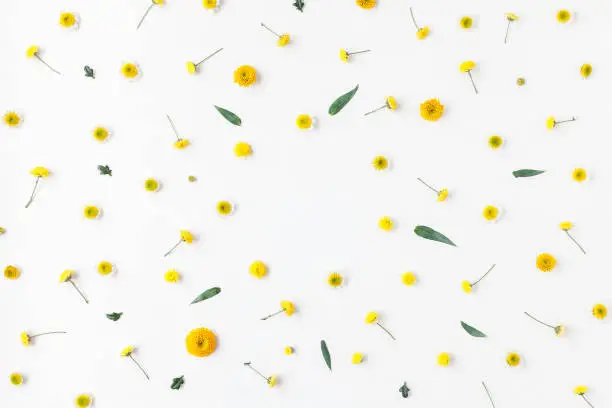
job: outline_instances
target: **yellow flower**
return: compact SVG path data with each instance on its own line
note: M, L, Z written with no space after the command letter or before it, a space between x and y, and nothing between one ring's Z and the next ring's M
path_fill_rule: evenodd
M559 325L554 327L555 334L559 337L563 336L563 335L565 332L565 326L561 325Z
M498 149L499 148L503 145L503 138L502 138L499 136L491 136L488 140L488 144L490 148L494 149Z
M372 164L376 170L380 171L385 170L388 168L388 160L383 156L376 156L372 162Z
M505 15L508 21L513 21L518 20L519 17L516 15L512 13L505 13Z
M62 27L67 28L73 27L76 23L77 21L76 17L73 13L69 12L64 12L60 14L60 17L59 22Z
M226 201L219 201L217 205L217 212L222 215L228 215L232 213L234 208L232 204L230 202Z
M257 74L255 68L251 66L247 65L243 65L238 68L234 71L234 82L238 84L238 85L242 87L246 87L250 86L255 83L257 78Z
M104 275L108 275L112 273L114 269L113 264L107 261L101 261L98 265L97 271L98 269L99 274Z
M197 67L195 63L188 61L186 64L186 66L188 73L193 75L194 74L196 73Z
M525 79L522 77L518 77L520 78L517 78L516 84L519 86L523 86L525 83Z
M164 276L165 281L169 283L176 283L180 278L180 273L175 270L176 269L171 269L166 272Z
M339 53L340 59L344 62L348 62L349 58L349 54L346 50L342 49L341 49Z
M284 349L284 353L287 355L291 355L295 352L294 351L293 347L289 346L286 346Z
M126 63L121 67L121 72L125 78L132 79L136 78L139 74L139 70L137 66L133 63Z
M590 64L583 64L580 69L580 73L583 78L588 78L592 73L592 65Z
M586 386L576 386L573 392L578 395L582 395L586 393L588 389Z
M414 285L416 282L416 276L411 272L407 272L403 274L402 275L402 281L405 285L410 286Z
M10 381L12 385L18 386L22 384L23 382L23 376L19 373L15 372L10 374Z
M363 357L362 353L359 353L357 352L353 354L352 359L352 364L358 364L362 363L363 359Z
M60 274L59 282L61 283L68 282L72 277L74 271L70 270L66 270Z
M194 182L198 181L197 180L197 178L195 176L191 175L189 176L188 177L188 181L193 183Z
M368 312L365 318L365 322L368 324L372 324L377 322L378 316L376 312L372 311L370 312Z
M34 167L30 172L30 174L37 177L46 178L50 175L50 173L48 169L44 167Z
M428 36L429 32L429 27L425 26L423 27L418 29L416 33L417 39L422 40L426 38Z
M249 272L251 275L259 279L260 279L267 275L267 267L263 262L259 261L255 261L250 265Z
M445 352L438 354L438 356L437 361L439 365L445 367L449 365L450 363L450 354Z
M342 285L343 281L343 277L338 273L331 273L328 277L327 281L330 286L334 288L336 288Z
M394 97L392 96L388 96L386 99L386 104L389 109L392 110L392 111L397 109L397 103Z
M31 45L26 51L26 55L29 59L30 58L37 56L38 50L39 52L39 47L35 45Z
M512 352L507 355L506 360L507 364L512 367L518 366L520 363L521 358L520 357L518 354Z
M472 27L473 21L471 17L467 16L460 18L460 26L465 29L468 29Z
M212 10L216 8L217 6L217 0L203 0L202 3L204 8L210 10Z
M159 190L159 182L156 180L152 178L148 178L150 179L145 180L144 186L147 191L151 192L155 192Z
M135 347L131 345L126 347L121 351L120 355L123 357L129 357L134 352L135 348Z
M187 243L187 244L191 244L194 240L194 236L189 231L185 230L181 230L180 232L181 240Z
M440 190L437 197L439 202L442 202L446 200L449 194L448 190L447 189L443 189L441 190Z
M106 128L102 127L96 127L93 131L93 137L97 140L101 142L106 140L109 136L109 132Z
M188 352L192 355L198 357L204 357L208 356L214 352L216 347L216 336L211 330L201 327L190 331L186 337L186 347Z
M381 229L388 232L392 230L394 225L393 221L388 217L387 216L380 219L378 224Z
M482 214L486 221L494 221L498 219L499 215L499 209L492 205L488 205L490 206L485 207Z
M282 47L286 46L289 43L290 39L290 35L288 34L282 34L279 38L277 42L277 45L281 47Z
M92 398L89 396L85 394L80 394L82 395L78 395L75 401L76 406L79 408L89 408L92 402Z
M551 116L547 118L546 122L546 126L548 130L552 130L556 125L555 117L553 116Z
M289 316L293 315L295 312L295 307L293 303L289 301L284 300L282 301L281 302L281 307L286 315Z
M181 139L174 142L174 147L177 149L183 149L189 145L190 144L189 140L185 139Z
M424 102L420 105L420 114L422 118L428 121L437 121L442 116L444 111L444 107L438 99L431 99Z
M0 235L3 235L6 231L4 228L0 227Z
M202 60L196 63L191 61L186 62L186 66L188 73L192 75L197 73L197 72L199 65L203 63L218 53L223 50L223 48L219 48L221 49L218 49L214 52L206 57Z
M7 112L3 117L3 121L7 126L12 127L16 127L20 125L22 119L21 118L17 113L10 111L12 112Z
M461 72L468 72L475 68L476 65L475 62L469 60L461 63L459 68Z
M594 315L597 319L602 320L607 316L607 308L605 305L601 304L597 304L593 307L592 311L593 317Z
M87 219L95 219L99 217L100 213L100 211L98 207L94 206L86 206L84 210L84 214Z
M31 338L28 333L24 331L24 332L21 333L20 336L21 341L24 346L29 346Z
M360 7L364 9L372 9L376 4L376 0L356 0L356 4Z
M306 114L302 114L297 117L296 121L296 125L299 129L306 130L311 128L313 123L313 122L312 118L308 115Z
M10 265L5 267L4 272L4 277L11 280L15 280L19 278L20 274L20 272L18 268L14 266Z
M555 258L551 255L547 253L542 253L537 256L536 261L536 266L540 271L544 272L548 272L552 271L555 267L557 262Z
M157 5L164 5L165 0L153 0L153 3Z
M570 21L571 17L572 17L570 12L567 10L561 10L557 12L556 17L557 21L561 23L566 23Z
M463 280L461 284L462 286L462 290L466 293L471 293L472 291L472 284L468 281Z
M274 376L270 376L267 380L270 388L274 387L276 384L277 380L277 376L273 375Z
M244 158L252 155L252 149L251 145L245 142L240 142L235 145L234 152L236 156L240 158Z
M561 222L559 225L562 230L567 231L573 227L572 223L568 221L564 221L566 222Z
M578 182L582 182L585 181L587 177L587 173L585 169L581 168L575 168L572 174L573 181L574 180Z

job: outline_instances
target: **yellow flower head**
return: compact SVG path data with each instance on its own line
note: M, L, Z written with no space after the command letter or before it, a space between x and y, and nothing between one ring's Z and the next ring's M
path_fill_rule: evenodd
M21 341L24 346L29 346L30 344L31 338L28 333L24 331L24 332L21 333L20 336Z
M19 278L20 274L20 272L18 268L14 266L10 265L5 267L4 272L4 277L11 280L15 280Z
M73 13L69 12L64 12L60 14L60 17L59 22L62 27L67 28L73 27L76 23L77 21L76 17Z
M388 159L383 156L378 156L373 159L372 164L375 169L379 171L385 170L388 168L389 162L388 164Z
M506 19L509 21L513 21L518 20L519 17L515 14L511 13L505 13Z
M425 26L420 28L419 28L416 33L416 35L417 39L421 40L425 39L428 35L430 30L429 31L429 27Z
M437 197L439 202L442 202L446 200L449 194L449 193L448 189L443 189L441 190L440 190Z
M482 214L486 221L495 221L498 219L499 215L499 209L492 205L490 205L485 207Z
M202 3L204 8L208 10L214 10L217 6L217 0L203 0Z
M175 141L174 144L173 144L175 148L180 150L185 148L190 144L189 140L185 139L182 139Z
M235 145L234 152L237 157L242 158L248 157L252 155L252 149L251 145L245 142L240 142Z
M282 34L278 39L277 44L279 47L283 47L287 45L289 43L290 39L290 35L288 34Z
M217 212L221 215L229 215L233 213L234 207L230 202L226 201L221 201L217 203L217 208L216 206Z
M185 230L181 230L180 233L181 239L188 244L191 244L194 240L194 236L189 231Z
M62 283L67 282L72 279L74 271L70 270L64 270L60 275L59 281Z
M196 64L190 61L189 60L186 64L186 66L188 73L192 75L196 73L197 69L197 68Z
M387 216L380 219L378 224L381 229L388 232L392 230L394 225L393 221Z
M472 291L472 284L468 281L463 280L461 284L462 288L462 290L466 293L471 293Z
M109 132L106 128L102 127L96 127L93 131L93 137L97 140L101 142L106 141L109 136Z
M498 149L499 148L503 145L503 138L502 138L499 136L491 136L488 140L488 144L490 148L494 149Z
M296 125L299 129L306 130L311 128L313 123L313 122L312 118L308 115L306 114L302 114L297 117L296 121Z
M191 175L189 176L188 177L188 181L193 183L194 182L198 181L197 180L197 178L195 176Z
M101 261L98 265L97 269L99 274L106 276L112 273L114 269L113 264L107 261Z
M556 121L554 116L551 116L547 118L546 122L546 126L548 130L551 130L555 128L556 126Z
M365 322L368 324L372 324L377 322L378 316L376 312L372 311L370 312L368 312L365 318Z
M601 304L597 304L593 307L592 311L593 317L594 315L597 319L602 320L607 316L607 308L605 305Z
M572 223L568 221L564 221L566 222L561 222L559 225L562 230L566 231L572 228Z
M567 10L561 10L557 12L556 17L557 21L561 23L566 23L570 21L572 16L570 12Z
M294 351L293 347L289 346L286 346L284 349L284 353L287 355L291 355L295 352Z
M128 357L134 352L135 348L135 347L131 345L126 347L121 351L120 356L124 357Z
M86 206L84 210L84 214L87 219L96 219L100 215L100 211L98 207L94 206Z
M462 72L468 72L475 68L476 64L475 62L469 60L461 63L459 69Z
M204 357L208 356L214 352L216 348L216 336L211 330L201 327L190 331L186 337L186 347L188 352L192 355L198 357Z
M437 358L437 361L439 365L445 367L449 365L451 360L450 355L449 353L443 352L444 353L440 353Z
M519 355L515 353L512 352L507 355L506 360L507 364L511 367L515 367L519 365L521 359Z
M586 386L576 386L573 392L578 395L582 395L586 393L588 389Z
M281 304L281 307L286 315L289 316L293 315L295 312L295 307L293 303L289 301L285 300L282 300L280 304Z
M350 54L344 49L340 49L339 54L340 59L344 62L348 62L349 60Z
M585 169L581 168L575 168L572 174L573 181L574 180L578 182L582 182L585 181L587 177L587 173Z
M580 73L583 78L588 78L592 73L592 65L590 64L583 64L580 69Z
M138 77L139 73L140 73L138 67L133 63L126 63L122 66L121 71L122 75L126 78L131 79Z
M180 273L175 270L176 269L171 269L166 272L164 276L165 281L169 283L176 283L180 278Z
M0 227L0 235L4 234L6 231L4 228Z
M523 77L519 77L518 79L517 77L516 84L519 86L523 86L525 83L526 82L524 78Z
M471 17L467 16L460 18L460 26L465 29L468 29L472 27L473 21Z
M424 102L420 105L420 114L422 118L428 121L437 121L442 116L444 111L444 107L438 99L431 99Z
M536 259L536 266L540 271L544 272L548 272L552 271L555 267L557 262L555 258L551 255L547 253L543 253L539 255L538 255Z
M86 408L90 407L92 402L92 398L89 395L83 394L79 395L78 395L75 401L76 406L79 408Z
M554 327L555 334L559 337L563 336L563 335L565 332L565 326L561 325L559 325Z
M407 272L403 274L402 275L402 281L405 285L410 286L414 285L416 282L416 276L411 272Z
M397 103L394 97L392 96L388 96L386 99L386 104L387 108L393 111L397 109Z
M15 372L10 374L10 381L12 385L18 386L22 384L23 382L23 376L19 373Z
M364 9L372 9L376 4L376 0L356 0L356 4L360 7Z
M153 0L153 3L157 5L164 5L165 0Z
M12 112L7 112L3 117L3 121L7 126L12 127L16 127L20 125L22 118L15 112L10 111Z
M148 178L150 179L145 180L144 186L145 190L151 192L155 192L159 190L159 182L156 180L152 178Z
M352 364L358 364L362 363L363 359L363 354L361 353L355 352L357 353L354 353L351 360Z
M250 265L249 269L249 273L253 276L259 279L260 279L267 275L267 267L263 262L259 261L255 261Z
M267 379L269 387L271 388L275 386L277 381L277 376L273 375L274 376L271 376Z
M341 274L337 273L330 273L328 277L327 281L330 286L334 288L341 286L343 282L343 278Z
M30 172L31 175L38 177L45 178L49 177L50 173L48 169L44 167L34 167Z
M35 45L31 45L26 51L26 56L29 58L35 57L39 51L39 47Z
M257 78L257 74L255 68L251 66L247 65L243 65L238 68L234 71L234 82L238 84L238 85L242 87L246 87L250 86L255 83Z

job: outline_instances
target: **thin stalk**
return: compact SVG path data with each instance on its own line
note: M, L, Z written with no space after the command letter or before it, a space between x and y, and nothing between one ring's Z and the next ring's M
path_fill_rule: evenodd
M263 23L261 23L262 28L263 27L268 31L272 33L278 37L280 38L280 35L271 29Z
M594 408L594 405L588 400L584 394L581 394L581 396L588 405L592 408Z
M36 193L37 187L39 183L41 177L39 175L36 179L35 184L30 197L29 200L25 206L25 208L28 208L32 203L34 199Z
M51 334L65 334L68 332L62 331L54 331L50 332L46 332L29 336L30 338L30 339L41 336Z
M555 327L544 322L536 318L527 312L524 312L527 316L531 318L537 322L538 322L548 327L555 329Z
M168 114L166 115L171 126L176 136L178 141L180 141L182 140L179 135L173 122L169 115Z
M166 257L172 253L173 253L176 248L183 242L183 239L180 239L178 243L173 246L169 251L164 254L164 257Z
M269 377L264 376L263 374L253 367L252 366L250 362L245 363L243 364L248 367L269 383L270 382Z
M41 62L51 70L57 74L59 75L63 75L61 73L52 67L46 62L37 54L33 55Z
M569 232L570 231L565 230L565 231L568 236L578 247L583 253L584 254L586 255L586 251L584 249L577 241Z
M576 119L577 118L573 117L571 119L560 121L555 121L555 123L556 125L564 123L569 122L575 121Z
M156 3L152 3L146 10L144 14L139 22L137 26L137 30L139 29L142 24L144 20L151 10L155 4Z
M370 114L374 113L382 109L387 107L386 103L385 105L382 106L371 111L364 114L364 116L366 116Z
M202 60L195 64L196 67L218 53L224 49L222 48L220 48Z
M150 380L150 378L149 376L142 366L135 360L131 354L130 353L129 357L137 366L143 373L147 379L148 380Z
M440 193L440 192L428 184L420 178L417 178L418 182L419 181L427 187L438 194Z
M412 7L410 7L410 12L411 18L415 27L416 27L417 31L421 29L420 28L415 19L413 13Z
M468 73L470 79L476 94L478 94L478 91L473 80L471 73L471 71L466 72Z
M505 44L507 44L508 35L511 22L509 19L508 22L505 36L504 43Z
M484 381L482 381L482 384L485 390L493 408L495 408L495 405L491 395Z
M280 310L263 318L260 319L262 320L266 320L272 317L282 313L285 312L286 309L284 308Z
M493 264L490 268L483 276L473 283L472 282L472 286L474 286L487 276L494 268L496 265L497 264Z
M367 49L369 50L364 50L353 52L347 52L347 55L355 55L357 54L370 52L371 50Z
M75 281L70 280L69 281L87 304L90 302L88 300L79 288L74 282Z
M382 329L394 340L396 340L396 339L388 329L387 329L378 322L375 323Z

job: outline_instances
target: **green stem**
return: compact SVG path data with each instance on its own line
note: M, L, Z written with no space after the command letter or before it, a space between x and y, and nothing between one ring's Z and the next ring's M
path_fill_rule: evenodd
M46 62L37 54L33 55L41 62L51 70L57 74L59 75L63 75L61 73L52 67Z
M178 141L180 141L182 140L179 135L173 121L172 120L168 114L167 113L167 118L176 136Z
M565 230L565 231L568 236L578 247L583 253L584 254L586 255L586 251L584 249L577 241L569 232L570 231Z
M482 380L482 384L485 390L493 408L495 408L495 404L494 403L491 395L485 383Z
M250 362L247 362L243 364L248 367L255 372L261 377L263 378L269 383L270 381L269 377L264 376L263 374L253 367L252 366Z
M260 319L262 320L266 320L272 317L282 313L285 312L286 309L284 308L280 310L279 311L269 315L263 318Z
M563 123L575 121L576 119L577 118L573 117L571 119L560 121L555 121L555 125L561 124Z
M51 334L65 334L68 332L62 331L54 331L50 332L46 332L29 336L30 338L30 339L41 336Z
M505 44L507 44L508 35L511 21L509 19L508 22L505 36L504 43Z
M474 89L476 94L478 94L478 91L473 80L471 73L471 71L467 71L468 74Z
M438 194L441 192L437 190L428 184L420 178L417 178L418 182L419 181L427 187Z
M348 57L349 56L351 55L355 55L357 54L370 52L371 50L367 49L369 50L364 50L353 52L347 52Z
M42 177L38 176L37 175L34 187L30 197L29 200L25 206L25 208L28 208L32 203L34 199L35 195L39 182L41 178Z
M267 30L275 35L280 38L281 36L277 33L271 29L263 23L261 23L262 28L263 27Z
M386 104L382 106L371 111L364 114L364 116L366 116L370 114L374 113L384 108L387 108L387 105Z
M415 19L413 13L412 7L409 8L410 12L411 18L415 27L416 27L417 31L421 29L420 28Z
M474 286L487 276L494 268L496 265L497 264L493 264L487 272L480 278L475 282L471 284Z
M390 331L383 326L378 322L375 323L382 329L394 340L396 340L396 338L392 335Z
M220 48L202 60L195 64L196 67L218 53L224 49L222 48Z
M542 324L548 327L555 329L555 327L544 322L536 318L527 312L524 312L527 316L531 318L537 322Z
M75 289L77 291L87 304L90 302L88 300L76 284L72 280L68 280L73 286Z
M150 378L149 376L142 366L135 360L131 354L130 353L129 357L137 366L143 373L147 379L148 380L150 380Z
M183 239L180 239L178 243L174 245L171 249L164 254L164 257L166 257L172 253L173 253L176 248L183 242Z
M144 21L144 20L151 10L155 4L156 3L152 3L146 10L144 14L140 20L137 26L137 30L138 30Z
M581 396L588 405L592 408L594 408L594 405L586 398L585 394L581 394Z

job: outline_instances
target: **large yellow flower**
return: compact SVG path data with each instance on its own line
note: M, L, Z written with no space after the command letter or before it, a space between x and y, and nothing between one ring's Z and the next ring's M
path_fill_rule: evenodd
M376 4L376 0L356 0L356 4L360 7L364 9L372 9Z
M557 21L561 23L566 23L570 21L572 16L569 10L561 10L557 12L556 17Z
M267 275L267 266L261 261L255 261L250 265L249 269L249 273L253 276L259 279L260 279Z
M85 394L81 394L76 397L75 403L78 408L86 408L90 407L92 403L92 399L89 395Z
M214 352L216 347L216 338L213 332L206 328L202 327L190 331L186 337L186 343L187 351L192 355L198 357L204 357L208 356Z
M517 354L512 352L507 355L506 360L507 364L511 367L515 367L519 365L521 360L520 356Z
M11 111L12 112L7 112L3 117L3 121L7 126L11 127L15 127L19 126L22 120L20 116L15 112Z
M597 319L602 320L607 316L607 308L605 305L601 304L597 304L593 307L592 311L593 317L594 315Z
M541 253L543 254L538 255L536 259L536 266L540 271L544 272L548 272L552 271L555 267L557 262L555 258L550 254L546 253Z
M585 181L587 177L587 173L585 169L581 168L575 168L572 174L573 181L574 180L578 182L582 182Z
M77 22L77 18L76 17L73 13L69 12L64 12L60 14L60 17L59 22L62 27L66 28L70 28L74 26Z
M11 373L9 378L12 385L18 386L22 384L23 382L23 377L20 373L14 372L15 373Z
M328 277L327 281L330 286L334 288L340 287L342 284L344 279L343 278L341 274L337 273L331 273Z
M297 117L296 121L296 125L299 129L306 130L311 128L313 123L313 122L312 118L308 115L306 114L302 114Z
M254 67L248 65L244 65L237 68L234 72L234 82L238 84L239 86L244 87L248 87L255 83L257 78L257 73Z
M133 79L139 76L140 72L138 66L133 63L126 63L121 67L121 72L124 77L129 79Z
M423 102L420 106L420 114L422 118L428 121L437 121L442 116L444 111L444 107L439 100L434 98Z
M20 274L20 272L18 268L14 266L10 265L5 267L4 272L4 277L11 280L15 280L19 278Z

